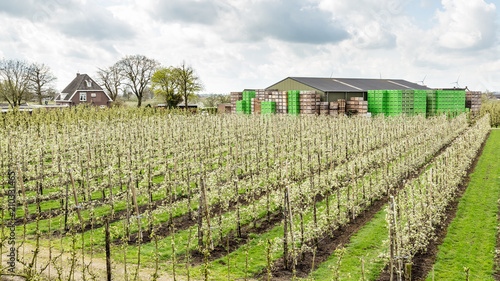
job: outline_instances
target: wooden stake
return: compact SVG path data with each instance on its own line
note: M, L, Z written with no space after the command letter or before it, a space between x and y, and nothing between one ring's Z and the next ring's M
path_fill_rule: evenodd
M111 263L110 240L109 220L109 218L106 218L105 233L105 242L106 262L106 267L107 277L107 281L111 281L112 280L111 267Z
M389 231L390 255L390 281L393 281L393 277L394 259L394 249L393 232L393 228L392 224L393 224L392 214L393 206L391 206L391 216L389 222ZM393 200L393 196L391 196L392 201ZM393 201L390 203L393 204Z
M69 172L72 185L74 198L77 212L80 223L83 229L83 221L81 216L81 212L80 212L78 200L76 188L74 183L74 179L72 173L72 172L71 168Z
M23 179L21 173L21 169L20 171L19 163L17 166L19 181L21 188L22 194L23 196L25 217L27 218L29 216L29 212L26 199L24 183L23 184Z
M213 240L211 232L210 216L209 212L209 208L206 194L207 194L206 187L204 180L202 179L201 185L203 198L204 204L205 214L207 222L208 236L208 238L210 242L210 249L213 250L214 248Z

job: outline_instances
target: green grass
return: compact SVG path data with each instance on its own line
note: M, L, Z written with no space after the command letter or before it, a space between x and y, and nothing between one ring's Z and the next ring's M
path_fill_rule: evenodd
M342 279L347 278L346 280L362 280L362 270L361 257L364 262L364 274L365 280L376 280L384 265L382 258L378 256L386 251L387 247L384 242L387 238L388 232L385 219L386 212L384 206L383 210L379 211L371 221L370 221L351 237L350 241L345 247L345 252L342 257L340 266L338 269L339 275ZM332 269L336 268L339 255L333 254L328 260L322 263L317 270L313 272L311 277L315 280L329 280L332 275Z
M492 130L486 145L473 174L468 188L462 198L460 199L456 216L448 228L448 233L439 249L435 266L435 280L465 280L464 266L470 268L470 280L493 280L496 240L498 221L497 217L498 209L498 200L500 193L500 130ZM432 280L432 272L426 280Z

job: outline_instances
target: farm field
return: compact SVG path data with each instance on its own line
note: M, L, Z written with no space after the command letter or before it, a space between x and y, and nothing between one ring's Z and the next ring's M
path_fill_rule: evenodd
M402 276L411 260L425 249L446 216L446 211L490 129L488 115L470 125L464 115L451 119L444 117L335 118L328 116L293 116L187 115L177 111L145 109L119 109L99 110L80 108L76 110L37 112L31 116L18 112L2 115L0 121L0 160L2 180L1 271L8 275L9 237L15 237L16 273L29 279L82 280L105 280L107 274L125 280L230 280L311 278L317 280L338 276L342 279L364 276L368 279L384 278L392 271L393 276ZM9 213L9 192L15 187L17 195L15 219ZM361 270L359 255L366 256ZM46 256L47 248L54 252Z

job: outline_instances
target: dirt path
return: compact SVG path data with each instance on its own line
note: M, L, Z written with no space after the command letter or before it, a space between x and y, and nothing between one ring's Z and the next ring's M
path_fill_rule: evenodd
M51 254L53 263L48 266L42 272L42 268L46 266L49 261L49 248L41 248L37 261L37 271L40 275L40 280L59 280L58 270L60 270L61 280L68 280L71 266L71 253L63 253L62 256L60 251L53 248ZM93 257L91 265L90 262L90 255L85 255L85 268L85 280L106 280L106 260L102 258ZM119 263L112 261L112 280L126 280L124 272L123 263ZM83 273L84 266L81 259L81 250L77 255L77 260L73 277L69 280L84 280ZM22 246L19 250L19 255L24 257L27 260L31 260L36 246L29 244L24 244L24 256ZM141 268L139 274L138 280L151 280L154 273L154 268ZM129 280L133 280L136 265L130 264L127 269ZM172 277L164 272L159 272L160 277L156 280L163 281L175 280ZM6 275L1 275L1 280L26 280L23 278L13 277ZM19 275L22 271L22 263L16 262L16 271ZM2 256L2 266L6 266L7 254L9 254L4 252ZM176 276L176 280L186 280L185 278ZM94 279L89 273L89 272L95 275ZM6 268L3 272L6 273ZM6 250L4 246L4 251Z

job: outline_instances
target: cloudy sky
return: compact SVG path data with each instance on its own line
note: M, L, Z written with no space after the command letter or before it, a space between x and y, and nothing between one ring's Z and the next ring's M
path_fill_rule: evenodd
M177 65L184 60L195 68L205 87L204 93L227 93L248 88L265 88L289 76L388 78L399 78L414 82L424 80L429 87L452 87L457 79L460 86L467 86L472 90L500 90L500 0L251 0L26 0L4 1L0 3L0 58L19 59L47 64L58 78L56 87L61 90L72 80L77 72L93 75L97 69L111 65L126 55L141 54L157 60L165 66Z

